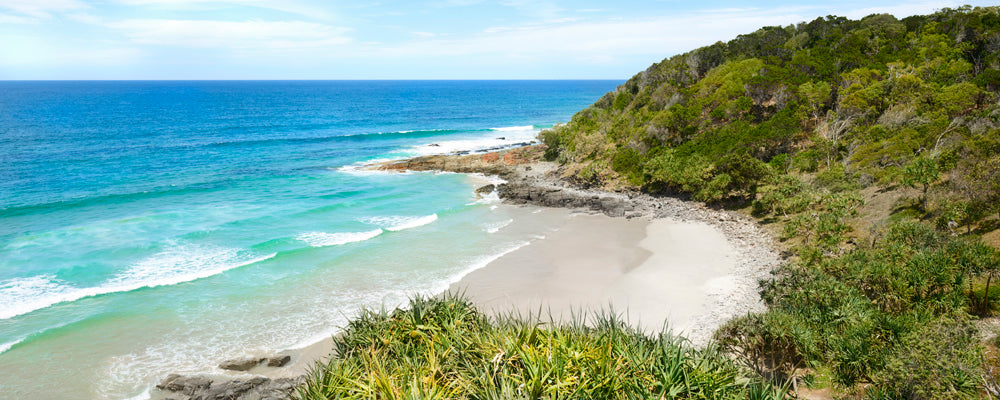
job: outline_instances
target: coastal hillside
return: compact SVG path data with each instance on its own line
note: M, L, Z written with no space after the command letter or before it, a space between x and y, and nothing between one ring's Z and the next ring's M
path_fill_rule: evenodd
M775 382L790 382L802 397L892 399L984 398L1000 394L993 376L1000 359L992 329L998 302L1000 189L1000 7L965 7L901 19L881 13L856 20L831 16L784 27L770 27L666 59L642 71L564 124L541 133L547 159L563 164L566 177L582 186L680 196L750 213L782 239L790 261L764 285L761 294L770 311L734 320L715 333L717 342L746 369Z
M939 175L954 175L953 183L960 184L960 194L979 204L996 201L987 194L999 191L969 183L996 180L974 172L990 169L1000 115L997 92L1000 82L1000 8L962 8L900 19L883 13L858 20L830 16L786 27L767 27L725 43L719 42L654 64L573 117L570 123L543 133L548 158L577 166L574 175L582 183L607 187L636 186L654 192L684 193L700 200L715 202L734 199L753 199L759 187L767 184L768 172L822 172L823 183L853 186L890 185L903 180L907 165L931 159Z

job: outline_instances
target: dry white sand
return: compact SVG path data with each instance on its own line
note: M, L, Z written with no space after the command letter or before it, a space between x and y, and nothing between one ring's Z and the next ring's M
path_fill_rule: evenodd
M513 311L553 317L564 320L582 309L589 310L612 309L625 315L632 324L648 332L660 331L665 323L676 333L686 334L695 344L704 344L713 330L728 316L716 309L720 301L738 284L733 274L738 266L732 247L718 228L701 222L679 222L667 219L638 219L628 220L600 215L585 215L571 218L561 230L505 256L470 274L452 286L452 290L464 290L471 300L487 311L503 313Z

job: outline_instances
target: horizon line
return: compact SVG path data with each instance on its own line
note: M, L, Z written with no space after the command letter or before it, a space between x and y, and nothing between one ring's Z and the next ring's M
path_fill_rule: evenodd
M630 78L578 78L574 79L560 78L388 78L382 79L378 78L336 79L283 79L279 78L261 79L256 78L244 79L228 79L224 78L214 79L197 78L193 79L174 79L169 79L0 79L0 82L189 82L194 81L217 82L308 82L327 81L331 82L338 81L356 81L360 82L367 81L624 81Z

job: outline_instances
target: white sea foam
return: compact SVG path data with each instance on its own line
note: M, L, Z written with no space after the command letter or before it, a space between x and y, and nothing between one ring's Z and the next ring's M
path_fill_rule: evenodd
M392 161L399 158L380 158L357 162L352 164L342 166L332 170L357 176L385 175L392 174L406 173L409 171L391 171L372 169L371 166L377 164Z
M482 173L469 173L468 176L478 185L486 185L490 184L497 185L508 183L508 181L496 175L486 175Z
M0 354L2 354L10 349L14 346L20 343L26 339L23 337L16 340L9 342L1 344L0 345Z
M525 126L517 126L505 127L491 128L492 131L506 132L515 131L522 131L537 130L533 125L527 125Z
M151 388L146 388L143 392L135 396L131 397L125 400L146 400L151 399Z
M471 203L466 204L468 205L481 204L498 204L502 202L502 200L499 196L499 193L495 190L485 195L481 195L478 199ZM495 209L493 206L491 209Z
M298 235L296 239L304 242L313 247L323 247L327 246L340 245L368 240L380 235L383 231L381 228L369 231L361 232L340 232L336 233L318 232L309 232Z
M459 139L442 141L413 147L408 150L418 156L456 153L460 152L481 153L493 149L513 146L520 143L532 143L536 141L537 136L540 131L532 126L522 126L518 127L492 128L491 132L502 133L502 137L493 135L471 139Z
M110 287L115 287L119 289L127 289L118 291L128 291L144 287L152 287L172 285L204 278L219 274L228 270L263 261L275 257L277 253L260 256L243 250L228 248L207 248L203 246L178 246L150 257L130 267L126 272L110 281Z
M361 220L363 222L379 226L390 231L399 231L414 228L432 223L438 219L437 213L425 216L397 216L375 217L368 218Z
M513 219L506 219L508 220L487 223L482 225L485 232L490 233L496 233L501 229L509 225L513 222Z
M430 294L434 294L441 293L449 289L452 285L461 281L467 275L477 270L485 267L494 261L506 255L530 244L532 242L526 241L516 243L497 253L476 258L466 268L451 276L447 281L431 290Z
M50 275L41 275L23 278L15 278L0 282L0 320L10 318L61 303L75 301L83 298L113 293L133 291L142 288L164 286L187 282L219 274L228 270L262 261L274 257L276 253L263 256L236 249L214 248L203 246L186 246L182 245L171 248L147 258L131 266L121 273L94 287L75 287Z

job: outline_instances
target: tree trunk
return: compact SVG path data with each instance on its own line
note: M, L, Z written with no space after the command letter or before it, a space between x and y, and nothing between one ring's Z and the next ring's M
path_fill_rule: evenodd
M921 202L921 207L924 212L928 211L927 210L927 194L929 186L928 184L924 184L923 187L923 192Z
M989 307L989 291L991 282L992 274L988 274L986 286L984 292L982 310L984 316L989 315L990 308Z

